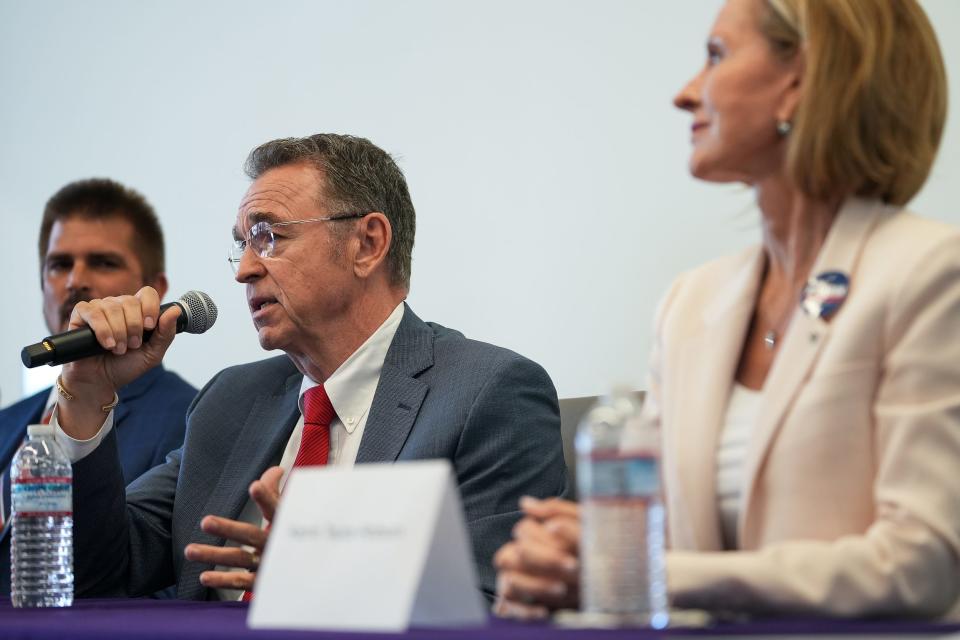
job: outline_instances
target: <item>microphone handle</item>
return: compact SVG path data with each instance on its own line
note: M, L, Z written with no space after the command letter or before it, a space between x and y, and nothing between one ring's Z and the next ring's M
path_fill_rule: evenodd
M109 352L99 344L93 331L88 327L83 327L48 337L38 343L24 347L21 353L21 360L26 368L33 368L45 364L52 366L64 364L92 356L100 355ZM173 306L180 306L181 313L177 320L176 332L180 333L187 325L186 311L179 302L169 302L160 306L160 315ZM143 335L143 343L148 342L154 330L144 330Z

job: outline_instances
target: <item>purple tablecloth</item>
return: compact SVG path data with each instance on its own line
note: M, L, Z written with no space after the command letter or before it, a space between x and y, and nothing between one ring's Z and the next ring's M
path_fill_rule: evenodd
M250 630L246 626L247 605L243 603L119 600L82 600L67 609L15 610L8 600L0 600L0 637L49 640L72 639L108 640L113 639L149 640L198 639L259 639L282 640L308 637L353 640L392 638L407 640L438 640L442 638L461 640L540 640L548 638L599 638L611 640L648 639L681 635L708 636L849 634L873 637L884 634L944 634L960 630L960 624L947 625L905 621L881 621L859 622L816 620L773 620L736 624L722 624L706 629L679 629L662 632L647 630L582 630L560 629L544 623L526 624L493 619L484 628L464 629L415 629L400 635L389 634Z

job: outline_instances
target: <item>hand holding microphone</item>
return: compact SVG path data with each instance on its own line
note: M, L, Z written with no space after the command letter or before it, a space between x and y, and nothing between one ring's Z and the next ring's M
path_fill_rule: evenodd
M34 368L43 364L58 365L97 355L102 355L118 348L122 344L115 341L109 349L101 345L93 329L88 325L48 337L40 342L24 347L21 353L22 362L28 368ZM208 295L199 291L189 291L177 301L161 305L158 313L162 316L166 310L175 306L180 308L181 312L176 322L176 334L183 331L196 334L203 333L213 325L217 317L217 308ZM145 325L141 341L124 346L135 348L143 342L149 341L153 333L152 328ZM130 342L136 341L136 336L132 336Z
M61 376L61 397L58 401L58 421L62 429L71 437L82 440L88 439L99 431L117 390L159 364L178 331L185 330L200 333L211 327L216 317L216 307L206 294L191 291L175 303L161 307L158 293L152 287L144 287L133 296L120 296L78 303L74 308L67 332L50 337L23 350L22 358L28 366L65 363Z

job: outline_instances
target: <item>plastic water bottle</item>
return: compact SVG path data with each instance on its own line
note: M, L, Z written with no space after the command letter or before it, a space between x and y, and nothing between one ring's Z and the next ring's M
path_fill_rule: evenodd
M72 467L67 457L55 441L52 425L29 425L28 430L28 441L23 444L13 459L10 472L12 513L11 538L11 598L14 607L58 607L72 605L74 584L72 530Z
M660 445L658 428L643 418L641 401L631 390L618 389L597 401L580 423L575 441L577 454L577 477L582 520L581 559L581 614L601 626L625 626L636 625L664 628L669 622L664 555L665 516L660 489Z

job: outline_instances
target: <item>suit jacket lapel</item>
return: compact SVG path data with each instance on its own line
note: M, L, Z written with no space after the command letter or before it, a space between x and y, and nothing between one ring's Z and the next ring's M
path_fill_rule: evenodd
M433 331L404 304L404 314L386 356L357 455L356 463L391 462L396 460L406 440L428 391L428 385L413 377L433 365Z
M247 488L271 463L279 459L288 440L293 426L299 418L298 398L302 374L296 373L288 377L278 392L261 395L255 401L230 453L227 458L215 487L209 495L203 513L237 519L248 499ZM206 589L199 583L199 574L213 566L190 562L186 562L180 576L178 597L195 599L202 596ZM202 532L199 521L195 525L189 541L203 544L222 545L223 540Z
M764 262L762 250L758 245L755 252L716 294L703 310L703 321L700 332L684 339L676 371L679 378L673 381L673 387L678 390L671 401L676 424L684 426L683 432L676 432L675 454L678 460L677 481L683 485L684 504L674 506L685 510L683 520L694 524L672 534L682 547L701 550L722 549L722 540L717 513L716 490L716 452L724 415L744 339L749 326Z
M821 319L807 316L798 305L763 388L763 401L753 435L749 442L745 460L743 498L739 524L740 544L749 548L755 543L755 532L750 529L751 523L749 517L751 500L756 496L757 480L770 447L800 389L807 379L830 333L830 323ZM852 198L839 211L811 272L811 277L827 271L841 271L851 277L849 296L856 285L852 278L858 260L871 229L888 210L878 203ZM843 313L842 305L836 314Z
M302 375L298 373L290 376L279 393L259 396L255 401L228 457L217 485L206 503L206 513L217 514L229 518L237 518L248 498L247 491L249 484L259 477L271 462L278 460L300 415L298 397Z

